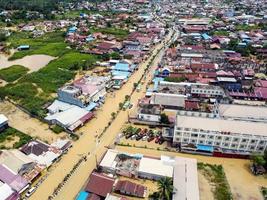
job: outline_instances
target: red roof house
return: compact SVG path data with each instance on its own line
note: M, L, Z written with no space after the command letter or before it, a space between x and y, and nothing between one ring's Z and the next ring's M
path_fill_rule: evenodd
M131 196L143 198L145 195L145 193L146 187L145 187L142 185L136 184L126 180L124 181L118 181L118 182L115 187L115 191L121 193L119 194L123 194Z
M115 179L112 178L105 175L98 173L94 172L90 175L89 180L89 182L88 182L86 187L85 190L86 191L90 193L92 193L102 197L106 197L108 193L111 193L112 191L115 180Z

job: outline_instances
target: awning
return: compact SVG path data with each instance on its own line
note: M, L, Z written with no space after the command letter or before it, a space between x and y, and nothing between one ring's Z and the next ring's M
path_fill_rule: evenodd
M92 102L85 108L87 111L90 111L94 109L97 105L96 103Z
M211 152L215 151L214 150L213 146L205 145L197 145L197 150Z

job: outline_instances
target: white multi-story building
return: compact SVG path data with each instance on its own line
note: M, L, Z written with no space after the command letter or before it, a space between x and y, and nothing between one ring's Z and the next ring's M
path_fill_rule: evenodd
M205 85L193 85L191 88L191 94L201 95L214 96L225 96L224 90L220 87L219 86Z
M173 143L183 145L187 144L202 145L208 145L214 147L242 152L254 152L263 153L267 146L267 123L259 122L237 120L221 118L216 117L212 115L203 117L204 116L197 116L197 113L191 112L189 116L187 112L181 113L178 112L176 119L176 123L174 128L173 137Z

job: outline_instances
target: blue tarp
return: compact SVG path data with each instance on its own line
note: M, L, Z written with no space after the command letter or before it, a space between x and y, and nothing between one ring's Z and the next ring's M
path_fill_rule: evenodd
M97 105L96 103L92 102L85 108L87 111L90 111L94 109Z
M197 150L204 151L213 152L214 150L213 146L205 145L197 145Z
M157 91L158 90L158 86L159 82L164 80L165 79L161 77L157 77L153 79L154 86L153 91Z
M70 27L68 30L68 32L76 32L77 28L78 27L73 26L75 27Z
M203 33L205 34L202 34L203 39L206 40L212 39L211 38L207 33Z
M86 200L88 198L89 194L89 193L85 191L81 191L77 197L76 196L76 200Z

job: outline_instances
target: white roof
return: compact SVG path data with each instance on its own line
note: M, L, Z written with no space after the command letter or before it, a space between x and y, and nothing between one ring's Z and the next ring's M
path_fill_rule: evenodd
M216 118L209 118L199 117L185 116L177 115L176 124L176 126L181 127L199 129L214 131L228 132L233 133L243 134L254 135L267 136L267 123L258 122L254 122L235 120L231 120Z
M0 115L0 124L4 123L8 121L8 119L5 115L1 114Z
M236 82L236 79L231 77L217 77L217 80L220 81L234 82Z
M142 157L140 161L139 168L139 172L156 175L158 176L162 176L171 177L173 176L173 166L167 164L162 160L154 159L152 158Z
M62 111L66 110L74 106L70 105L72 104L67 103L57 100L55 100L47 109L50 111L48 112L56 113L54 112Z
M219 113L221 117L232 118L238 118L249 119L258 120L267 121L267 107L263 106L254 106L244 105L226 104L220 104L219 107Z
M188 53L183 53L182 52L181 57L196 57L201 58L204 56L202 54L198 54L190 53L192 54Z
M151 104L163 105L167 106L171 106L184 107L185 101L186 98L187 100L187 96L179 94L175 94L161 93L153 93L152 96L151 100Z
M185 158L181 157L177 157L175 158L176 164L175 162L174 172L173 183L174 189L173 200L199 200L199 193L198 180L197 167L197 163L196 159Z
M59 149L63 148L66 144L70 142L70 141L71 140L67 139L62 140L64 139L59 139L57 140L51 144L51 146Z
M110 149L106 152L106 153L100 164L101 167L111 168L115 169L116 164L115 159L118 153L118 151Z
M0 155L0 163L5 165L6 166L15 173L18 174L18 172L24 164L33 162L34 160L20 151L16 149L12 149L14 150L2 150L1 154Z
M84 109L74 105L73 106L66 110L62 112L59 112L54 114L48 115L48 116L44 118L49 121L51 120L55 120L62 124L63 125L67 127L71 126L73 124L89 113L89 112Z
M0 190L0 194L1 194L0 196L0 200L6 200L10 195L14 193L14 192L10 186L9 185L2 182L1 181Z
M48 167L52 164L54 160L60 156L60 154L59 153L55 153L51 151L48 151L44 153L38 156L37 156L34 154L29 154L29 158L30 157L36 161L38 163L42 165L46 165Z

